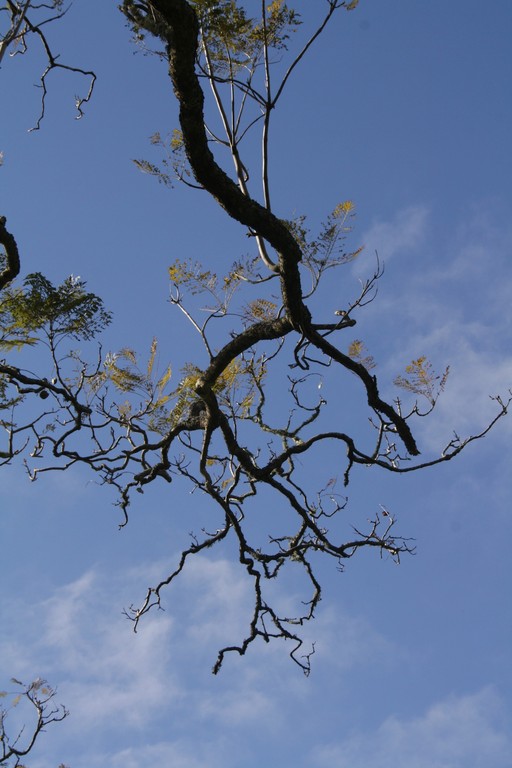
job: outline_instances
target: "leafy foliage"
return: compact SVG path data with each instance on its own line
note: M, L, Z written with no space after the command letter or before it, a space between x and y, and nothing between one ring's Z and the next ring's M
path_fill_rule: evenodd
M218 279L216 274L209 270L205 270L199 262L184 261L177 258L169 268L169 278L174 285L181 287L193 295L206 292L215 294L218 288Z
M368 371L375 367L375 363L373 357L365 354L365 347L364 343L360 340L353 340L349 346L348 353L349 357L361 363Z
M398 375L394 381L395 385L400 387L410 392L425 397L433 406L439 394L444 390L449 373L449 366L442 375L436 375L431 363L425 356L421 356L409 364L405 367L406 376Z
M300 23L300 15L281 0L274 0L267 6L265 18L259 21L249 17L245 8L234 0L194 0L194 5L197 11L202 31L202 40L206 54L217 76L234 77L240 69L247 66L253 67L260 62L265 52L270 49L281 50L286 49L290 34Z
M9 287L0 298L0 349L7 350L15 348L19 349L25 345L33 345L40 339L51 339L55 342L66 336L79 340L91 340L111 322L111 314L105 310L102 300L96 295L85 290L85 282L71 275L57 288L45 277L40 273L32 273L26 277L21 288Z
M106 354L102 370L88 378L88 387L96 397L109 384L113 385L118 392L134 396L139 401L135 405L129 400L117 404L120 423L130 425L133 419L143 417L147 422L147 426L151 431L162 432L169 423L169 401L173 394L167 391L173 370L169 365L161 375L156 373L157 343L156 337L152 342L146 366L142 370L139 366L136 351L125 347L118 352Z
M253 301L248 304L245 313L250 318L258 320L271 320L275 318L277 314L277 305L275 302L262 298L260 298Z

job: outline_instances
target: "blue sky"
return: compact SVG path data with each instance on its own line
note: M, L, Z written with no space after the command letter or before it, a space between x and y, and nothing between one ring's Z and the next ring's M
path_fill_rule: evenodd
M30 485L21 466L3 467L0 500L2 598L0 604L0 690L12 676L27 680L43 675L56 685L72 716L44 736L29 765L38 768L67 763L73 768L165 766L180 768L250 768L263 764L317 768L508 768L512 752L510 553L512 484L510 479L512 422L508 419L456 460L421 474L397 477L362 468L352 476L346 525L366 520L382 504L398 516L402 534L416 538L417 553L399 566L366 553L352 560L343 574L324 564L325 592L316 620L305 632L316 645L311 677L305 679L282 645L254 646L243 659L229 657L217 678L210 671L220 645L241 637L252 595L228 549L199 558L165 597L165 610L148 616L136 636L121 612L167 570L210 509L178 483L153 487L133 503L129 525L121 531L113 497L84 470L47 475ZM512 295L511 154L512 7L507 0L412 3L407 0L361 0L357 11L337 17L294 78L275 118L272 179L274 208L284 217L305 213L314 228L340 200L353 199L358 211L351 243L366 246L363 256L327 285L317 307L337 307L374 268L375 250L386 267L377 298L359 317L357 333L377 361L382 391L391 397L393 377L412 359L426 353L439 370L452 366L447 387L430 419L420 423L416 434L425 456L440 452L456 429L462 436L482 429L496 409L488 395L505 394L512 384ZM177 109L163 64L134 52L115 3L76 0L63 24L49 35L64 59L95 70L99 80L84 119L74 122L74 94L84 88L82 81L55 72L41 132L26 133L38 115L37 57L4 61L0 72L1 126L0 210L20 245L23 273L40 270L57 283L70 274L81 275L114 313L114 322L103 337L104 350L131 346L145 354L157 335L162 362L177 371L190 356L194 337L168 302L167 266L176 258L197 258L221 271L248 248L246 237L202 194L178 187L169 191L137 170L130 159L153 156L147 137L177 127ZM324 393L351 419L359 413L356 387L325 378ZM301 598L300 585L290 572L276 594L285 605ZM318 479L337 462L318 453L304 470ZM309 22L323 2L297 2Z

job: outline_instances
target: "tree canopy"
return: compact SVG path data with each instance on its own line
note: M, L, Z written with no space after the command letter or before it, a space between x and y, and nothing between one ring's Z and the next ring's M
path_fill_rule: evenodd
M358 2L318 2L318 21L298 51L293 36L302 20L297 6L278 0L269 3L202 0L124 0L120 7L138 45L167 65L179 112L179 125L150 137L151 150L160 152L161 160L136 159L134 164L169 188L180 182L191 187L191 196L206 192L247 235L249 250L229 266L180 258L169 265L172 304L194 328L199 348L177 375L170 362L160 368L158 351L165 336L158 328L148 352L127 347L106 354L95 340L112 319L100 298L87 291L85 281L72 275L56 287L40 272L20 278L22 257L5 215L0 219L0 242L4 251L0 268L0 318L1 322L0 401L4 441L0 446L1 463L24 460L30 478L86 464L105 486L114 489L124 525L128 524L130 503L152 483L184 481L211 501L218 514L212 527L194 533L174 568L149 588L141 602L125 611L137 629L146 612L161 604L166 588L177 579L193 556L228 541L255 593L245 636L220 649L212 671L218 673L229 651L243 655L254 640L284 639L292 659L308 674L313 647L304 648L300 627L315 616L322 594L321 563L327 558L340 570L361 550L373 550L396 561L414 549L412 541L396 531L397 521L390 507L370 511L366 527L349 525L346 489L355 470L405 474L450 461L471 443L483 437L507 412L510 398L496 397L496 416L473 435L453 438L436 456L423 458L413 425L430 414L447 380L448 368L438 373L422 351L396 376L394 397L382 396L374 359L354 330L361 312L375 297L384 270L377 256L374 269L353 296L345 289L341 306L324 306L321 290L335 271L343 287L343 269L361 255L361 245L350 246L356 206L349 200L337 200L318 231L310 231L306 212L288 220L272 204L272 124L290 80L298 74L326 27L343 13L355 11ZM58 66L82 74L87 80L87 96L75 99L79 118L92 95L96 74L61 62L47 44L47 22L64 23L62 3L8 2L3 10L0 58L11 49L42 44L48 63L41 76L42 102L35 128L44 129L48 73ZM335 381L340 394L348 376L356 381L368 414L357 430L348 427L344 394L328 402L322 395L323 380ZM304 588L303 603L293 615L273 603L272 582L288 569ZM338 476L327 475L320 484L308 476L308 456L322 454L339 467Z

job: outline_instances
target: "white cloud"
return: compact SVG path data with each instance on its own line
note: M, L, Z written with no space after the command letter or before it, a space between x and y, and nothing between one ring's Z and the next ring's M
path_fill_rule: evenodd
M398 259L384 278L378 298L367 310L377 330L374 343L383 349L386 357L380 360L377 349L378 374L383 388L386 379L390 382L413 359L425 354L440 375L449 364L450 373L445 391L440 398L434 414L415 425L425 447L440 450L453 435L454 429L463 437L483 429L499 410L489 397L501 394L504 398L512 384L511 328L512 324L512 273L511 269L512 233L508 222L496 223L482 210L468 213L467 219L459 225L450 242L437 246L435 236L435 221L430 225L433 235L428 244L421 243L421 233L426 221L426 208L419 208L397 214L394 223L378 225L370 231L389 240L391 254L403 243L421 245L419 256L412 261ZM387 398L396 396L396 390L388 386ZM399 390L402 401L408 402L408 395ZM393 280L392 291L387 285ZM512 426L509 418L507 430Z
M209 671L222 644L240 643L245 635L253 604L250 583L241 576L239 564L200 556L192 559L180 582L164 596L165 613L156 611L144 618L136 636L120 611L127 594L140 592L141 567L117 573L97 568L55 591L51 597L38 603L37 608L18 608L17 625L36 625L40 629L37 638L18 637L18 648L26 647L27 666L59 686L59 697L73 713L71 719L51 733L80 745L87 733L95 733L95 746L116 743L122 736L126 765L149 764L141 758L139 741L146 738L157 721L161 727L163 712L168 722L175 722L178 734L186 721L188 734L217 727L221 734L228 722L239 728L263 727L277 739L279 728L285 728L290 695L304 701L311 689L286 655L292 647L280 642L253 644L244 658L228 653L220 677L214 678ZM369 658L382 660L389 645L366 621L340 610L323 610L323 605L316 620L304 630L310 642L316 641L315 669L330 669L343 676L352 669L369 665ZM215 764L190 760L186 749L180 759L170 733L170 741L158 747L173 757L161 763L197 767ZM148 563L148 570L163 575L165 564ZM83 747L92 760L93 747ZM116 758L109 758L108 765L117 765ZM275 596L282 599L281 588ZM223 750L217 744L216 755Z
M378 253L381 263L388 263L390 259L400 254L414 251L424 242L429 216L429 212L426 206L417 204L410 206L397 212L396 216L390 221L375 220L364 234L362 240L365 249L364 256L356 261L353 268L355 274L359 275L368 271L368 258L374 259L374 254Z
M172 768L220 768L225 764L210 754L203 758L201 754L207 751L203 746L199 747L197 743L184 744L164 741L157 743L121 749L117 751L99 752L89 751L84 755L79 755L73 759L72 768L103 768L107 766L111 768L140 768L144 766L172 766ZM48 768L48 762L34 760L30 763L32 768Z
M108 756L108 763L104 762L104 756L101 757L102 762L98 762L98 767L108 764L111 768L141 768L141 766L172 766L172 768L211 768L222 765L210 755L205 758L198 756L197 752L203 752L204 748L199 749L197 744L193 747L189 745L172 744L164 743L146 746L139 748L126 749Z
M440 395L434 411L427 419L416 421L414 428L426 448L434 450L442 450L455 431L463 438L482 431L500 411L500 406L493 398L499 395L506 401L512 382L512 357L503 349L499 351L490 347L485 341L489 331L484 326L466 323L461 319L452 318L435 328L411 334L400 348L386 362L386 373L391 378L399 372L403 373L406 364L422 355L426 355L439 376L449 365L449 374L444 391ZM402 390L394 390L403 402L412 404L415 397ZM509 432L512 427L511 419L505 419L500 426ZM419 397L419 405L426 410L429 402ZM417 299L416 310L421 313L421 300Z
M314 622L308 625L303 634L305 639L315 643L315 647L319 659L312 658L312 663L326 664L338 674L342 674L360 666L368 665L368 659L379 659L380 665L386 657L396 653L396 649L391 642L376 630L365 617L348 615L338 607L331 607L322 608Z
M119 611L126 594L139 591L142 567L117 572L97 569L62 587L32 612L31 622L41 627L40 639L32 645L33 657L44 660L45 674L59 686L59 698L70 708L72 716L42 742L75 768L107 766L133 768L143 765L171 765L180 768L216 768L252 764L244 751L263 733L271 750L285 738L295 739L294 712L313 706L318 718L323 704L322 680L335 678L338 691L375 673L385 675L405 652L375 630L365 618L347 613L341 606L319 609L317 620L304 629L308 638L316 641L313 674L307 681L288 659L283 643L256 643L241 660L236 653L226 659L221 675L215 678L209 672L223 634L215 622L226 630L244 631L249 590L236 563L200 556L164 601L167 611L147 616L136 636ZM326 743L295 761L297 765L336 765L342 768L469 768L506 768L500 760L508 743L499 724L501 702L489 688L475 695L444 700L416 719L387 718L373 734L360 734L342 742ZM147 571L163 574L164 563L148 563ZM233 750L228 731L235 728L239 752ZM33 768L49 764L48 755ZM237 642L243 635L234 635L229 640Z
M55 675L63 681L60 686L81 727L97 725L108 718L109 722L141 728L164 706L179 693L170 669L164 678L161 673L169 658L172 621L169 617L149 617L144 632L135 635L127 621L121 614L120 584L117 578L96 571L89 571L76 581L57 590L54 595L41 605L44 618L44 629L38 645L55 668Z
M489 687L474 694L446 699L435 704L421 717L400 720L397 716L388 717L374 732L361 733L340 743L333 743L316 749L311 762L318 767L335 765L339 768L490 768L508 768L512 751L512 741L503 721L503 704L495 692Z
M248 620L253 604L253 597L249 580L240 577L237 566L227 560L219 559L211 560L206 557L191 557L182 576L181 588L185 589L190 598L186 600L187 608L187 639L204 646L206 638L212 647L217 643L232 642L234 638L241 638L247 629Z

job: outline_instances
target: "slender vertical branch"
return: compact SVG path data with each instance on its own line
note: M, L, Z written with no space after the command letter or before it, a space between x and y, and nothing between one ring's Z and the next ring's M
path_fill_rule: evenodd
M232 122L230 127L228 119L217 85L213 69L213 65L205 38L201 29L201 38L203 51L209 76L209 82L227 139L229 146L239 187L244 196L250 197L249 191L247 185L247 174L239 153L235 126L234 111L234 86L231 77L230 81L231 95ZM273 271L277 271L277 266L269 256L265 241L258 232L253 232L261 259L267 268Z
M269 165L268 160L270 119L272 107L271 80L271 76L269 60L268 35L265 0L262 0L261 7L264 42L263 50L264 54L265 86L265 92L266 96L264 112L262 135L262 174L263 194L264 204L267 210L271 210L269 180Z

